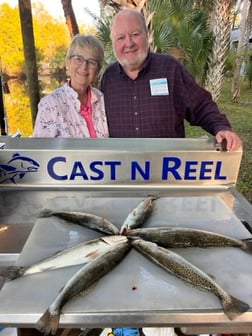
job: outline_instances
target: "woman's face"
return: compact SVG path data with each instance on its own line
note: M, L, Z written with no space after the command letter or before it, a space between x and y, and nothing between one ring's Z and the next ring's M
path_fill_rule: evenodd
M89 49L77 47L73 51L71 57L67 60L67 64L70 75L71 81L71 85L73 88L82 86L86 87L90 85L96 78L98 74L99 70L99 61L95 57L93 52Z

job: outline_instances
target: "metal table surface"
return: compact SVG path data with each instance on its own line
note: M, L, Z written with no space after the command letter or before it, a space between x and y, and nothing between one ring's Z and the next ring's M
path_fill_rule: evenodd
M146 226L157 226L170 225L196 227L237 235L241 238L250 238L252 230L252 207L235 188L234 182L223 185L186 186L166 185L150 181L144 184L112 186L107 187L90 185L44 186L21 184L16 186L5 184L0 186L0 270L15 263L28 264L83 239L87 240L98 235L76 227L69 229L60 223L60 232L52 220L37 219L39 211L45 207L51 206L58 209L66 208L79 210L88 209L110 218L116 222L118 226L129 211L141 200L151 194L158 195L157 210ZM231 322L224 314L221 305L214 295L199 291L186 285L152 264L133 250L127 259L108 275L101 280L90 294L66 305L60 320L60 327L66 327L159 326L178 326L186 333L195 333L198 329L201 333L226 332L250 332L252 328L252 309ZM74 266L70 269L57 271L24 279L19 279L5 284L0 292L0 325L18 327L34 327L38 319L62 285L78 267ZM250 285L252 274L252 257L237 249L229 248L224 251L219 249L204 250L200 249L179 249L180 253L200 265L207 272L215 275L220 282L252 306L252 290ZM127 287L120 288L120 283ZM228 271L228 278L224 270ZM55 287L50 289L52 283Z

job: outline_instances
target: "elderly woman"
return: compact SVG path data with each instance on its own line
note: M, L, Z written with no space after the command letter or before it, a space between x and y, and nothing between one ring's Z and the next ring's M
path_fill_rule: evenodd
M85 138L108 137L108 130L104 104L103 94L96 88L92 87L92 83L96 80L102 65L104 57L104 52L102 44L95 36L78 34L73 39L66 54L66 63L70 76L69 81L49 94L42 98L38 105L38 110L34 130L33 137L50 137Z

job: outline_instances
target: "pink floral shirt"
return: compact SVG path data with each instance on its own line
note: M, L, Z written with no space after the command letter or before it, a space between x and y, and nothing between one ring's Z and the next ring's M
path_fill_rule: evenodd
M85 119L81 114L81 104L78 98L78 95L76 91L70 87L68 83L65 83L64 85L42 98L38 105L38 111L34 128L33 137L49 137L82 138L89 138L90 136L88 128ZM102 92L95 88L91 87L91 94L92 116L94 128L98 137L107 137L109 136L104 104L104 98Z

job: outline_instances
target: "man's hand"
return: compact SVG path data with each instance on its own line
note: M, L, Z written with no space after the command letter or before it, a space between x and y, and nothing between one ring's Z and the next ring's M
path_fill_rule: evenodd
M235 133L231 131L227 130L221 130L215 135L217 143L221 143L224 140L226 140L226 146L228 151L234 151L238 149L242 145L242 141L239 136Z

